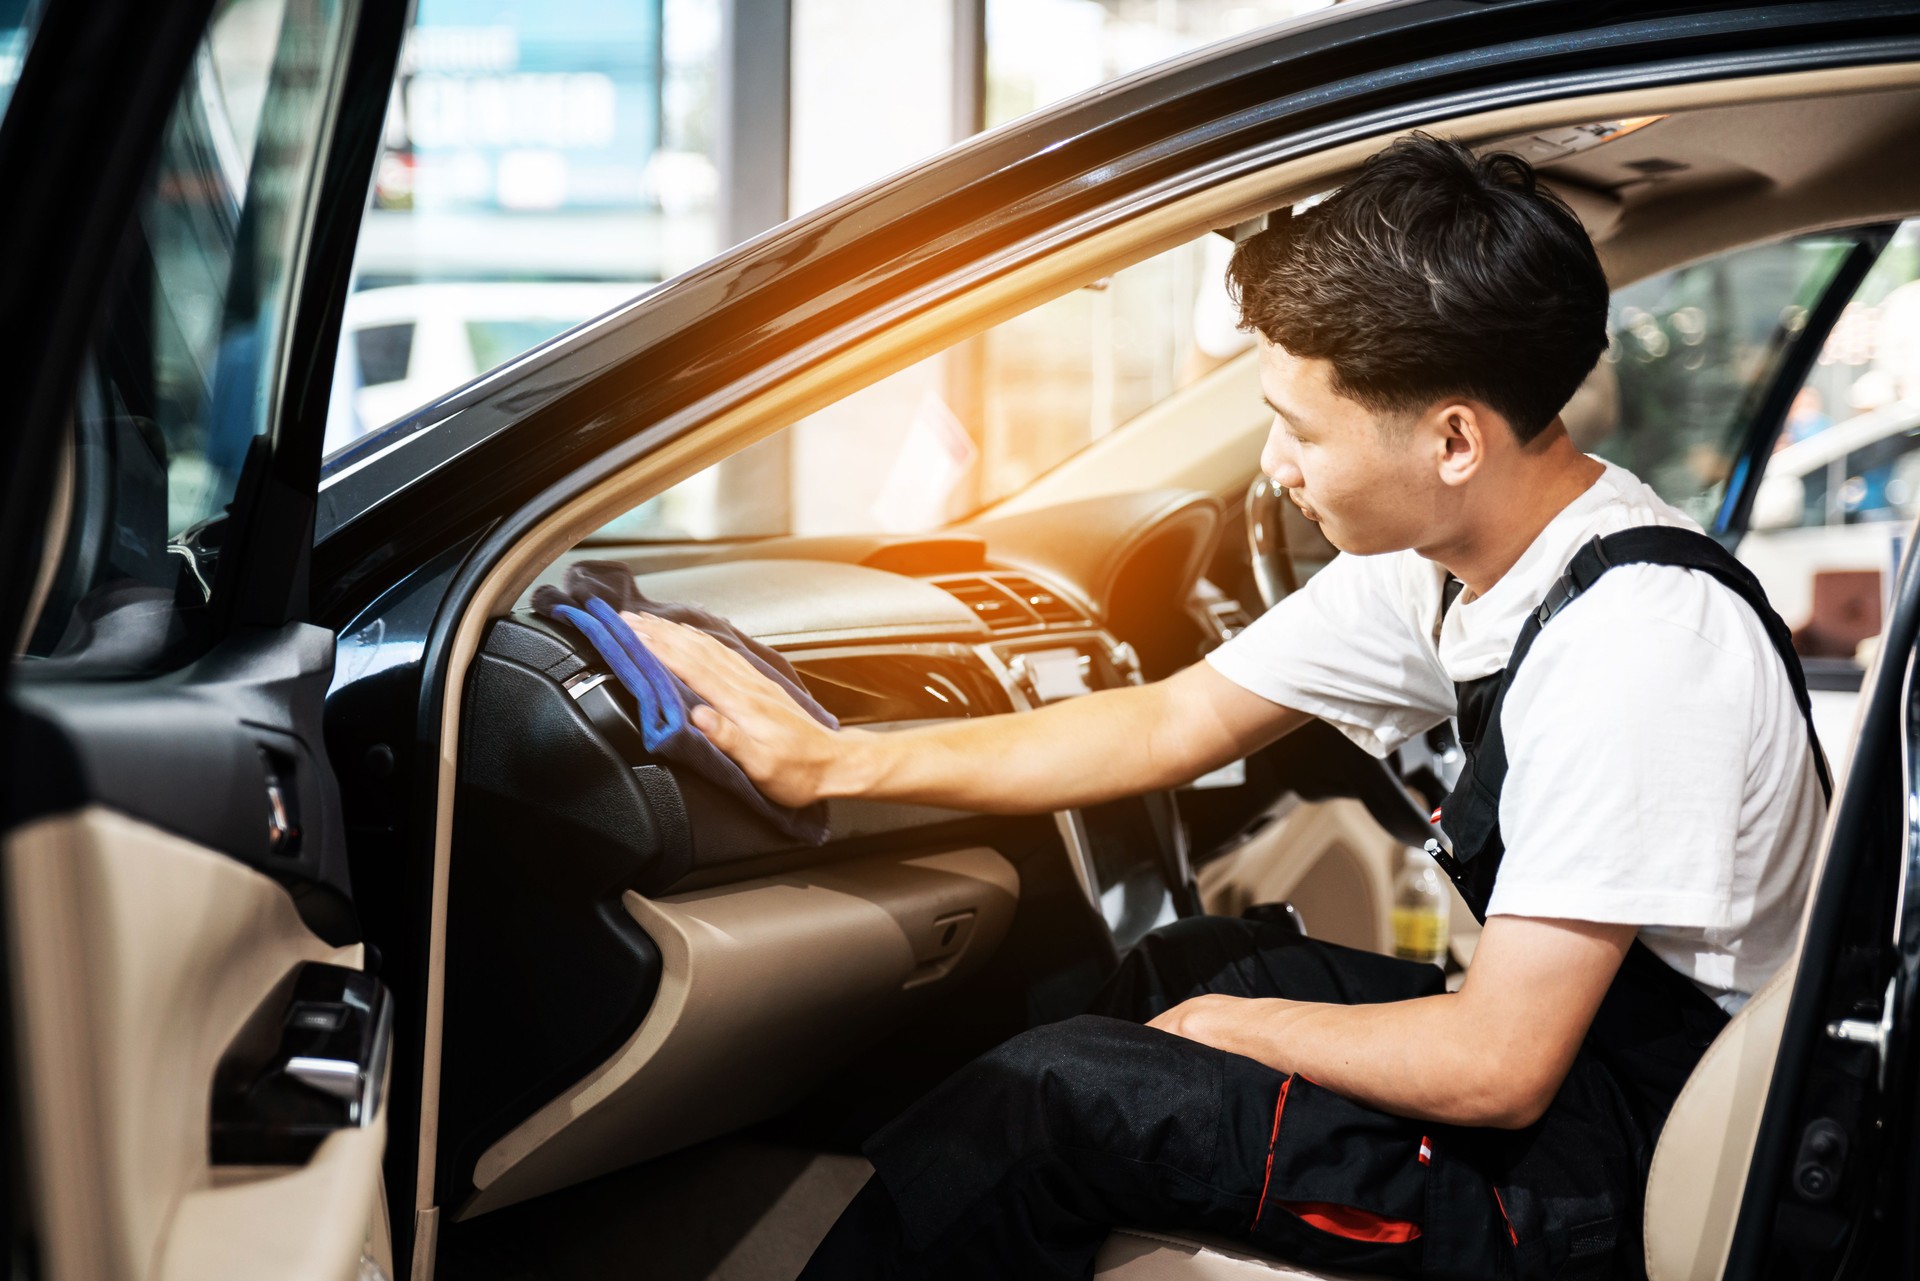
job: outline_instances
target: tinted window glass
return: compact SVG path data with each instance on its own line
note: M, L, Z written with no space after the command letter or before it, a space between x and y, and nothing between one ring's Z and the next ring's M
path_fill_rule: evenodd
M205 643L220 528L256 442L265 437L277 392L292 273L340 42L338 0L227 0L219 6L165 128L163 144L114 267L105 311L75 399L70 522L28 652L68 659L94 670L149 670L183 658Z
M405 319L416 326L412 358L404 378L379 379L356 364L357 348L342 342L324 449L331 456L532 348L706 259L720 248L715 136L722 6L701 0L418 0L391 96L383 150L360 235L344 331Z
M19 76L42 6L37 0L0 0L0 115L4 114Z
M1732 465L1745 443L1757 399L1778 367L1788 339L1805 324L1808 313L1853 245L1850 239L1823 235L1772 243L1702 261L1627 286L1614 294L1609 312L1609 350L1564 417L1578 444L1630 469L1704 526L1712 526Z

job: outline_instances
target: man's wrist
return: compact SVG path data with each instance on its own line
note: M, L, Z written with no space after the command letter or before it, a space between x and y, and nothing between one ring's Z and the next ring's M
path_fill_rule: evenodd
M1190 1036L1216 1048L1265 1062L1282 1070L1290 1070L1275 1061L1277 1047L1285 1038L1274 1035L1288 1019L1297 1003L1277 998L1243 998L1214 995L1195 998L1192 1003Z
M832 733L833 749L822 769L816 789L819 798L851 797L870 794L884 769L885 736L858 729L843 729Z

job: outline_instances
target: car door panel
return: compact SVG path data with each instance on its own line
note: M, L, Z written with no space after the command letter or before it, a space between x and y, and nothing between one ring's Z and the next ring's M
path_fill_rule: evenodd
M221 1163L213 1151L216 1083L258 1048L294 1043L289 998L308 964L364 969L335 780L322 743L322 706L334 662L333 634L303 622L321 427L301 406L326 400L327 358L316 386L306 346L335 325L405 10L347 0L238 0L161 7L110 3L52 6L0 135L0 175L16 199L2 218L32 250L0 276L0 306L23 340L0 353L17 406L0 507L13 552L0 570L0 630L23 641L7 670L4 910L31 1244L48 1278L349 1277L392 1266L381 1183L386 1111L371 1087L347 1101L339 1084L385 1075L385 998L378 992L352 1027L372 1029L364 1060L272 1061L279 1112L261 1112L263 1129L318 1106L347 1117L306 1159L260 1168Z
M1910 893L1915 721L1912 684L1920 631L1920 563L1909 555L1901 565L1882 643L1865 676L1856 726L1853 762L1829 812L1778 1053L1774 1060L1724 1275L1732 1277L1836 1275L1844 1258L1863 1260L1854 1275L1904 1275L1911 1266L1876 1266L1869 1251L1899 1247L1886 1223L1886 1197L1900 1182L1893 1172L1912 1117L1898 1072L1913 1062L1908 1045L1914 987L1910 962L1914 901ZM1840 1134L1838 1148L1809 1149L1815 1126Z
M384 1276L393 1276L393 1257L384 1192L377 1173L388 1134L385 1113L366 1128L342 1131L327 1139L305 1165L288 1170L251 1171L233 1183L213 1185L187 1194L180 1203L159 1269L160 1281L205 1281L209 1278L275 1277L278 1281L359 1281L369 1261Z
M278 629L251 629L229 637L196 663L159 679L111 682L62 679L57 659L20 672L15 688L26 745L15 753L26 784L19 819L84 801L104 805L237 859L294 889L310 927L337 943L357 936L335 778L320 751L317 733L334 660L334 637L326 630L292 622Z
M303 923L286 888L220 852L96 804L27 822L7 837L6 883L32 1167L49 1277L152 1277L164 1250L190 1249L192 1233L236 1227L203 1199L186 1219L184 1207L215 1187L218 1175L209 1158L210 1103L216 1067L241 1028L302 960L360 967L362 948L330 946ZM378 1180L378 1158L352 1160L368 1138L328 1153L329 1165L350 1165L366 1190ZM343 1201L361 1220L350 1235L355 1261L365 1236L367 1193L357 1189ZM234 1259L232 1267L199 1273L201 1277L269 1275ZM311 1215L315 1201L292 1202Z

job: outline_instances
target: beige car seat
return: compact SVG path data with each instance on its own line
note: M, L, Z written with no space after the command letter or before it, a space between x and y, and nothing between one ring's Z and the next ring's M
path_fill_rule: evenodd
M1754 995L1709 1047L1676 1101L1653 1155L1646 1197L1645 1236L1649 1281L1707 1281L1723 1272L1800 956L1797 950L1774 977ZM1359 1281L1353 1274L1301 1268L1252 1253L1244 1244L1196 1235L1175 1235L1139 1229L1120 1229L1111 1234L1096 1260L1095 1277L1113 1281Z

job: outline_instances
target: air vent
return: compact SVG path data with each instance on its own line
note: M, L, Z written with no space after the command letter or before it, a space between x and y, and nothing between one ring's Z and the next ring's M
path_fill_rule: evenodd
M1073 625L1084 626L1089 622L1078 609L1054 591L1028 578L1011 575L999 575L999 584L1018 597L1048 626Z
M996 584L983 578L970 577L936 580L937 585L973 610L990 631L999 632L1032 628L1039 624L1038 617L1013 595Z

